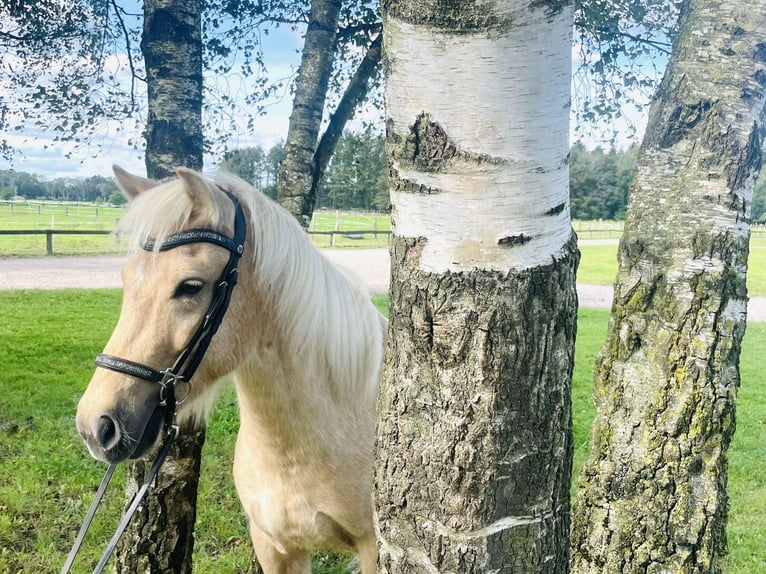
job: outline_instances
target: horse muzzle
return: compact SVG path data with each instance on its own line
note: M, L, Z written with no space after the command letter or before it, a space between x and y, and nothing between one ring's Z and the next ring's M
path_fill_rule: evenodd
M90 453L95 459L109 463L118 463L130 458L137 459L150 452L157 443L166 419L167 406L161 405L159 393L155 393L138 405L132 404L130 410L120 406L112 408L90 408L85 395L79 404L76 420L77 429L87 446Z

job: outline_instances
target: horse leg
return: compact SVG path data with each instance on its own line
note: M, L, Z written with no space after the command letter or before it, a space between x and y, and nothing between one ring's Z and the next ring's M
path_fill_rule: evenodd
M251 522L250 526L251 536L256 556L264 574L311 574L311 557L309 552L303 551L293 551L283 552L274 545L273 541Z
M364 539L358 540L355 545L356 552L358 552L362 574L377 574L377 559L378 555L377 542L374 535Z

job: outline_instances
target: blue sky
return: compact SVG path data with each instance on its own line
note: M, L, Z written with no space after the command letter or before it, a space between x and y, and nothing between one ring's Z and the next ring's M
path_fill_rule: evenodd
M135 173L145 173L142 149L134 149L127 143L130 138L140 141L140 129L116 133L117 126L107 126L105 135L99 140L102 146L100 151L95 148L76 150L73 144L52 141L53 135L41 131L26 130L22 133L4 134L23 153L10 164L0 158L0 169L15 169L41 175L46 178L63 177L85 177L93 175L111 176L111 166L114 162ZM239 148L257 145L267 148L286 137L291 105L291 98L289 93L269 106L267 115L257 118L253 132L248 132L244 126L229 142L229 148ZM281 28L263 37L263 48L270 77L287 77L293 73L300 61L299 51L303 43L300 33L292 31L288 28ZM645 123L645 110L640 109L626 112L641 134ZM628 128L618 125L617 130L626 136L617 144L623 147L628 144ZM238 83L236 78L208 77L206 81ZM600 144L598 135L583 138L587 145L594 146ZM207 157L205 161L205 170L214 170L215 158ZM573 141L582 137L573 132L569 139ZM575 49L572 57L577 58ZM72 157L65 157L69 151Z

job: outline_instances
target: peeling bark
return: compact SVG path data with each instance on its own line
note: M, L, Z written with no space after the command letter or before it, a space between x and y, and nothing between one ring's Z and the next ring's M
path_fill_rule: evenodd
M553 17L548 10L525 3L454 3L449 6L427 2L390 1L383 3L388 148L393 226L389 341L380 392L375 484L380 572L559 573L567 572L571 459L570 389L576 313L575 271L579 256L569 221L566 165L571 37L571 6ZM532 80L532 67L549 71L550 84ZM530 36L540 43L530 48ZM534 113L511 113L524 108Z
M680 30L667 71L653 103L630 198L624 234L619 249L619 267L608 337L595 366L594 389L597 414L591 434L591 455L581 472L572 533L573 573L651 572L720 573L719 558L725 553L727 451L735 426L735 402L739 381L739 352L746 321L746 281L751 193L760 167L764 112L764 59L759 56L759 41L766 37L766 5L759 3L690 0L682 10Z

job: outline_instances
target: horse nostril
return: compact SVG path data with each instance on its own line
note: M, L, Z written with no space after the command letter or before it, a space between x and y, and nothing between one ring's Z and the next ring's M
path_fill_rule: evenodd
M119 443L119 432L115 422L111 417L104 415L100 417L96 435L99 445L105 450L110 450Z

